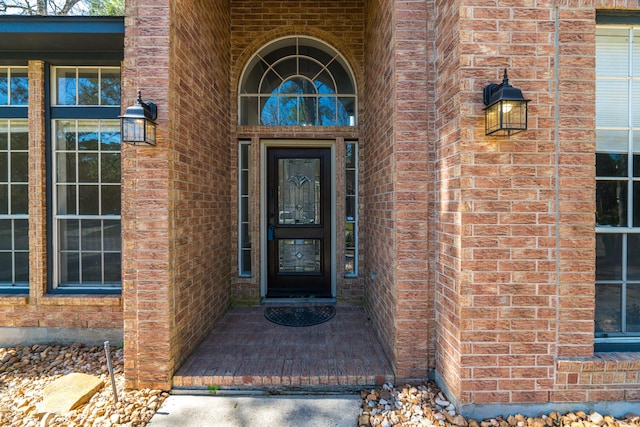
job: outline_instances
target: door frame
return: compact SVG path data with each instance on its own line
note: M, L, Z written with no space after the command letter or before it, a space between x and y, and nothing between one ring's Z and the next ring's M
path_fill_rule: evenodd
M297 139L285 140L260 140L260 299L266 298L268 275L267 236L267 148L330 148L330 173L331 227L330 258L328 258L331 263L331 298L336 299L336 272L337 264L336 256L337 252L336 231L336 221L337 217L336 206L336 140L301 140Z

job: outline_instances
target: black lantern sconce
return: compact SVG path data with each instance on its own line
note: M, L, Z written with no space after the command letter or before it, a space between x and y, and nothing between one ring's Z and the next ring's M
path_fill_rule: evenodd
M485 135L494 135L509 136L527 129L527 105L530 100L523 97L521 90L508 84L507 70L505 67L503 82L500 84L489 84L484 88L483 97L484 104L488 106L485 109Z
M141 91L138 91L137 103L127 108L124 115L119 116L121 121L121 135L122 141L135 145L149 144L150 145L156 145L156 125L155 121L157 117L157 106L151 102L143 102L141 96Z

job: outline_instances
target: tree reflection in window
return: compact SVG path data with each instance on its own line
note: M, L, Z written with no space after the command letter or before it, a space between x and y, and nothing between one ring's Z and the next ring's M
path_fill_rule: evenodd
M299 37L291 37L286 39L279 40L265 47L251 59L243 75L240 90L240 108L239 121L240 125L285 126L356 126L356 95L354 79L345 60L332 48L317 40Z

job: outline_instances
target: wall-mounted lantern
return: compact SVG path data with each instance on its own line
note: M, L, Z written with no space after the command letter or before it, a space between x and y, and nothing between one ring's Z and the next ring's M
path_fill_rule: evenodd
M141 96L141 91L138 91L138 96L136 104L127 108L124 115L119 116L121 123L121 135L122 141L135 145L147 144L152 145L156 145L156 125L155 121L157 117L157 106L151 102L143 102Z
M521 90L508 84L507 71L505 67L503 82L500 84L489 84L484 88L483 97L484 104L488 106L485 109L485 135L496 135L509 136L527 129L527 105L530 100L524 98Z

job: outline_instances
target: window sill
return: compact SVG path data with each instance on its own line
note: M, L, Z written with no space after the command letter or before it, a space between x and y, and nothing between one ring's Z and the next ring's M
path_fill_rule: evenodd
M54 306L55 305L65 305L106 306L122 306L122 300L121 295L106 294L102 295L88 294L67 294L65 295L47 295L39 299L39 303L42 305Z
M0 305L27 305L29 301L29 297L28 293L22 294L2 294L0 291Z

